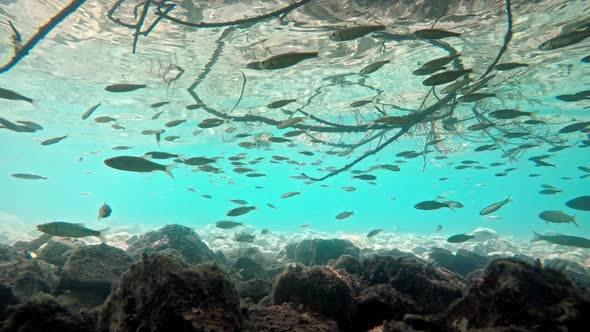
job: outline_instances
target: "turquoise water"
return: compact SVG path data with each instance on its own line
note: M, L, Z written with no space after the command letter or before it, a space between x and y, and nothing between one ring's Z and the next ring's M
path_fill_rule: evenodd
M356 165L352 170L366 170L377 164L398 164L401 172L379 169L366 173L377 176L374 184L355 178L347 171L321 182L305 184L305 180L290 178L303 172L314 177L327 174L326 167L340 168L378 145L364 146L343 157L328 155L329 146L312 143L303 135L293 139L294 148L282 143L271 143L270 149L245 149L237 145L252 138L223 142L237 133L270 133L277 136L294 128L281 130L259 123L230 123L192 135L201 120L214 117L203 110L187 110L184 106L196 103L186 91L209 61L221 28L198 31L165 23L150 36L139 40L137 55L131 54L131 34L102 17L107 4L84 5L9 71L0 76L0 86L33 98L35 103L0 99L1 116L13 121L26 119L41 124L45 130L27 134L0 129L0 220L8 231L10 223L33 230L36 224L59 220L80 223L96 229L107 227L135 232L175 223L198 228L223 220L238 220L262 230L298 232L301 224L310 223L315 230L331 233L365 233L376 228L404 233L433 234L438 224L443 226L442 234L452 235L483 227L494 229L501 236L532 237L532 231L551 231L590 238L589 213L566 208L565 201L588 193L588 180L577 166L590 166L589 149L577 147L588 135L582 132L555 135L556 131L572 120L588 121L588 100L572 103L560 102L555 96L589 89L590 65L579 60L588 54L590 39L561 50L541 52L535 46L558 34L563 23L573 24L590 12L588 2L573 2L570 8L554 8L550 3L539 9L524 6L515 8L515 37L501 62L517 61L531 64L529 68L499 73L485 92L494 92L500 97L457 106L456 115L467 118L473 105L483 112L512 107L525 111L539 111L534 117L547 121L550 125L527 126L538 136L567 140L568 149L553 153L545 152L552 146L537 138L513 139L501 144L507 149L523 143L540 144L513 159L503 158L502 150L475 152L474 148L492 142L489 138L466 130L467 124L457 129L470 140L437 127L445 154L434 151L412 160L394 156L401 151L422 150L426 139L420 129ZM356 112L347 105L364 97L417 110L428 89L419 82L427 77L410 75L423 62L446 54L440 49L418 42L387 42L383 53L378 40L369 36L341 44L329 40L330 27L305 11L297 11L286 26L273 20L229 33L223 54L197 90L205 104L227 113L237 102L242 84L240 69L247 78L243 98L232 115L257 114L282 120L288 117L279 110L268 110L265 105L278 99L293 98L298 101L283 108L293 111L322 86L322 93L304 110L326 120L354 124ZM501 2L486 21L443 22L441 28L462 31L465 37L447 42L461 51L463 64L481 75L496 55L506 28ZM221 157L214 165L224 171L220 174L205 173L179 163L173 170L174 180L162 172L140 174L107 168L103 160L120 155L140 156L149 151L161 151L191 156ZM286 69L260 72L244 68L247 63L287 51L317 49L321 56ZM23 26L23 39L34 32L33 26L48 18L40 12L35 22L24 23L24 4L2 4L0 13ZM149 65L158 62L179 64L187 72L168 88ZM542 210L560 210L577 216L579 228L572 224L547 225L537 217ZM228 157L246 153L245 163L262 156L260 163L246 166L266 175L255 179L235 173ZM381 59L391 59L391 63L365 78L356 74L328 87L326 77L359 72L365 65ZM423 211L413 208L417 202L436 199L440 195L463 204L465 208ZM238 218L226 218L227 211L238 206L228 200L242 198L258 209ZM107 93L103 87L117 83L147 83L146 89L120 94ZM500 220L488 220L478 214L481 209L510 195L513 201L494 213ZM145 129L166 129L165 135L179 135L179 139L157 145L153 135L141 135ZM431 19L414 17L416 25L395 26L399 34L426 27ZM326 135L330 142L356 142L363 138L361 134ZM527 158L551 153L549 161L557 167L537 167ZM106 201L114 210L110 218L97 222L97 210ZM96 116L112 116L126 129L114 130L109 123L95 123ZM464 160L474 160L487 169L453 169ZM49 179L34 181L10 177L14 173L33 173ZM556 196L538 194L544 183L564 190ZM357 110L366 119L376 119L373 103ZM68 138L57 144L43 147L38 141L68 134ZM89 119L79 119L84 110L99 102L103 103ZM250 45L246 38L263 41L273 52L264 56L264 47ZM276 155L286 157L301 164L271 163ZM187 119L186 123L167 129L163 124L176 119ZM335 219L338 212L353 211L354 215L344 220ZM171 101L156 111L148 106L157 101ZM501 178L493 175L511 167L517 168ZM61 3L44 2L42 7L57 9ZM292 198L279 198L285 192L302 192ZM122 145L131 146L131 150L117 151L111 148ZM150 119L159 110L165 110L158 120ZM228 126L236 128L233 134L223 133ZM315 156L303 156L300 151L313 151ZM356 187L354 193L343 190L344 186ZM396 20L391 17L376 20L383 23ZM404 115L388 107L389 115ZM546 11L554 10L555 16L549 20ZM491 135L501 139L500 133L492 129ZM4 51L3 59L9 59L12 52ZM168 165L173 160L153 160ZM3 38L3 50L11 45ZM504 162L503 166L488 166L495 162ZM3 25L2 36L11 31ZM304 124L318 124L309 118Z

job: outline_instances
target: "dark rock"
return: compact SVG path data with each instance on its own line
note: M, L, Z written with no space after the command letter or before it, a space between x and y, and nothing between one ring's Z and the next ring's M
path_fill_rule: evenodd
M331 266L336 269L345 271L350 274L360 277L364 274L364 268L361 262L357 258L350 255L341 255L336 261L332 261L330 265Z
M4 318L6 313L6 310L9 305L13 305L19 302L12 292L11 288L3 284L0 284L0 320L1 322Z
M226 255L220 250L218 250L214 252L215 258L217 262L218 263L223 266L225 266L229 263L228 262Z
M231 265L230 269L235 273L240 276L242 280L248 280L256 278L264 279L266 275L266 272L262 265L253 259L249 257L239 257L235 263Z
M77 242L66 239L62 239L58 240L54 238L49 241L37 251L38 256L37 258L51 264L61 267L65 264L69 254L78 244Z
M460 276L448 271L436 268L419 259L410 257L373 256L366 259L363 263L365 267L365 273L364 280L371 285L383 284L391 286L401 293L403 296L416 301L418 313L436 313L446 308L452 302L462 296L462 291L465 286L464 280Z
M302 305L315 312L335 319L340 322L345 322L351 319L355 313L355 302L352 293L352 287L349 281L334 271L324 267L314 267L305 269L295 268L288 268L283 273L278 276L273 289L273 304L278 305L285 303L290 303L296 305Z
M19 241L15 242L12 246L17 249L20 250L30 252L34 252L39 249L42 245L48 242L53 236L45 233L43 233L37 238L30 241Z
M9 246L0 244L0 283L10 287L17 297L23 299L31 296L39 292L52 293L56 288L58 280L57 273L57 267L36 259L32 259L25 253Z
M533 266L515 259L499 259L491 262L487 268L483 278L471 285L466 295L451 307L443 321L443 330L456 331L483 329L519 331L577 331L581 327L590 325L590 297L587 290L577 287L560 272L553 270L543 269L538 266Z
M74 314L61 305L51 296L44 294L39 294L26 302L10 307L4 322L0 323L0 331L7 332L11 331L26 332L50 331L77 332L95 331L93 321L84 319L79 315Z
M435 266L444 268L448 270L464 276L477 269L485 268L489 261L488 257L482 256L473 252L463 249L459 249L455 255L451 252L445 249L439 248L432 248L429 254L430 259L432 259Z
M238 297L227 274L216 265L212 264L190 265L173 256L155 254L144 258L139 262L131 266L118 285L109 296L99 315L99 331L240 331L242 323Z
M266 296L270 294L272 290L272 284L268 281L260 279L253 279L245 281L237 282L235 286L239 296L242 299L250 299L252 302L257 303Z
M358 258L360 250L349 241L338 239L307 239L309 240L304 240L296 246L294 254L294 260L309 266L314 265L323 265L332 259L336 259L342 255L350 255Z
M291 260L295 259L295 250L299 244L300 243L289 243L284 247L284 251L286 258L291 259Z
M215 255L206 244L202 242L196 232L191 228L179 225L168 225L156 231L149 232L142 235L141 238L131 245L128 249L128 253L137 260L144 254L148 255L171 248L179 252L188 263L196 264L215 261Z
M252 331L261 332L307 332L311 331L316 332L339 332L338 325L334 321L309 312L300 312L289 305L285 304L284 305L263 307L255 306L248 309L248 320L243 331L248 332Z
M375 326L382 324L383 321L394 320L401 320L406 313L418 311L417 304L411 299L405 297L389 285L381 284L370 286L361 289L360 294L356 296L358 310L356 319L353 322L353 326L352 330L359 331L365 331Z
M104 244L80 247L72 251L67 261L63 266L57 293L72 292L81 292L82 297L87 296L83 293L89 293L104 301L111 291L112 286L119 281L121 276L129 267L134 261L126 252L118 248Z
M402 320L405 324L413 329L423 331L436 331L438 326L437 325L438 321L434 317L425 315L405 314Z
M382 327L381 332L414 332L417 330L415 330L406 324L406 323L398 321L388 321L390 322L385 322Z

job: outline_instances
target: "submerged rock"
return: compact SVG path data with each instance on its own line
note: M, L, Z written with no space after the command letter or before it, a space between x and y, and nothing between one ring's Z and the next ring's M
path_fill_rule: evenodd
M339 330L335 321L326 318L310 312L300 312L287 304L284 305L263 307L255 306L249 308L247 321L243 330L244 332L307 332L311 331L316 332L338 332Z
M227 274L214 264L190 265L173 256L155 254L144 258L129 268L119 284L112 292L103 306L99 316L99 331L237 331L241 329L242 322L238 296Z
M355 276L362 277L364 270L362 263L355 257L350 255L342 255L336 260L331 262L330 266L336 269L345 271L350 274Z
M432 248L429 254L429 258L433 261L434 265L438 267L442 267L448 270L464 276L468 275L471 272L478 269L485 268L489 261L488 257L480 255L464 249L459 249L456 254L454 254L448 250L440 248Z
M10 305L13 305L19 302L12 292L11 288L3 284L0 284L0 322L3 320L6 314L7 307Z
M463 278L451 272L436 268L419 259L410 257L372 256L362 261L365 268L365 277L362 279L370 285L384 284L392 287L404 297L416 302L416 313L436 313L441 311L448 307L453 301L461 297L465 284Z
M353 330L358 331L365 331L375 326L382 324L383 321L394 320L401 320L406 313L411 312L418 312L417 303L402 294L390 286L385 284L377 284L379 285L370 286L362 288L356 298L358 311L356 319L353 322Z
M273 304L278 305L285 303L290 303L296 305L302 305L312 311L335 319L340 322L345 322L349 320L354 316L356 309L352 288L348 280L331 269L323 267L313 267L309 268L288 268L283 273L278 276L273 289Z
M91 298L99 301L94 305L100 305L110 293L112 287L120 280L121 276L129 267L134 261L130 256L121 249L104 244L97 245L86 246L73 250L62 269L57 293L73 293L82 300L81 303L92 306L94 301L88 302L87 299Z
M262 299L270 294L272 290L272 283L268 281L260 279L253 279L245 281L236 282L235 286L239 296L241 299L245 299L254 303L258 303Z
M49 234L43 233L37 238L30 241L19 241L15 242L12 246L17 249L29 252L34 252L38 250L42 245L46 243L51 239L53 238L53 236Z
M478 329L486 329L520 331L577 331L581 326L590 326L590 297L587 289L578 288L560 272L533 266L515 259L497 259L490 263L481 279L471 284L467 294L450 308L444 320L442 329L450 331L462 331Z
M39 260L32 259L26 254L9 246L0 244L0 283L8 287L12 288L13 293L20 299L24 299L33 295L39 292L49 293L53 293L57 285L58 280L57 273L57 267Z
M256 278L265 279L266 275L266 271L262 265L253 259L249 257L239 257L235 263L231 265L230 269L235 273L243 280L247 281Z
M59 304L54 298L46 294L40 294L23 303L10 307L5 320L0 323L0 331L38 332L41 331L86 332L95 331L95 326L91 316L75 314Z
M173 249L180 253L186 262L193 264L215 261L216 257L215 255L204 242L202 242L197 234L192 228L179 225L167 225L161 229L143 234L140 239L133 243L128 249L128 253L137 260L143 255L155 253L169 249Z
M54 238L51 239L37 250L38 257L37 258L51 264L61 267L64 265L67 260L70 253L78 244L74 241L67 239L58 239Z
M323 265L332 259L336 259L343 255L350 255L358 258L360 252L359 248L353 245L350 241L338 239L310 239L301 241L294 249L292 259L309 266L316 265Z

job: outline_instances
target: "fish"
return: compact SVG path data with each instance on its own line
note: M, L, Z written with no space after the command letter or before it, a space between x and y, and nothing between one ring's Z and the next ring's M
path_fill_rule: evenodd
M16 178L31 180L45 180L48 178L43 176L33 174L23 173L15 173L10 175Z
M226 215L232 217L243 215L249 213L249 212L254 210L258 208L255 206L242 206L240 207L239 207L229 210Z
M506 71L516 69L516 68L527 67L530 65L523 63L511 62L513 63L504 63L498 64L494 66L494 69L498 71Z
M236 233L234 237L234 240L237 242L241 242L250 243L254 241L255 239L255 235L248 234L243 232L239 233Z
M203 157L190 157L192 158L185 159L184 162L187 165L195 166L199 166L208 164L216 162L216 159L209 158Z
M437 232L437 233L441 231L443 228L443 226L441 225L437 225L436 229L435 227L435 232Z
M493 111L489 113L490 116L495 118L498 119L513 119L522 116L533 116L533 115L538 112L529 112L519 111L515 109L502 109L494 111Z
M178 120L173 120L166 123L165 126L168 127L174 127L183 123L186 122L186 119L176 119Z
M171 170L176 164L166 165L162 165L145 159L140 157L128 156L119 156L104 160L104 164L110 167L118 170L143 173L143 172L147 172L162 171L174 179L174 177Z
M283 137L275 137L273 136L268 138L268 142L275 143L281 143L290 142L292 141L288 139Z
M420 30L414 31L414 35L420 38L425 39L439 39L451 37L460 37L461 33L446 30L438 29L422 29Z
M373 102L372 100L360 100L353 102L348 106L354 108L363 106L369 104Z
M590 55L589 55L585 57L580 60L581 62L586 63L590 63Z
M274 109L281 108L291 103L296 102L296 99L281 99L283 100L278 100L270 103L267 105L266 106L267 108Z
M35 131L39 130L43 130L44 128L40 125L36 123L31 121L20 120L16 121L16 122L24 125L35 130Z
M590 167L582 166L578 166L578 169L584 172L589 173L590 173Z
M531 119L524 121L525 124L533 125L540 124L545 124L545 122L541 120Z
M568 33L560 35L556 37L550 39L540 44L538 47L541 50L554 50L560 48L569 46L580 42L590 36L590 30L584 30L582 31L572 31Z
M257 61L247 64L247 68L251 69L262 70L274 70L286 68L294 65L304 60L314 58L318 56L318 52L290 52L273 56L262 61Z
M116 93L120 93L129 92L147 87L145 84L114 84L112 85L106 86L104 89L109 92Z
M231 202L239 205L246 205L248 202L245 200L237 199L228 200Z
M126 128L122 126L117 124L113 124L111 127L114 129L119 130L123 130Z
M473 235L469 235L462 233L464 234L460 234L454 235L448 238L447 239L446 241L450 243L462 243L475 238L474 237Z
M68 222L57 221L38 225L37 224L36 229L44 233L56 236L63 237L82 238L80 237L94 236L100 238L103 242L107 242L105 236L109 228L107 228L100 230L94 230L84 227L83 224L70 223Z
M380 118L373 121L374 124L382 124L396 126L398 125L401 126L411 125L413 123L412 119L408 116L385 116Z
M498 210L503 206L508 203L512 201L509 195L507 198L502 201L494 203L486 207L479 212L479 215L485 215L490 214Z
M579 237L560 234L552 235L543 235L533 232L534 236L531 242L542 241L546 241L551 243L556 244L567 246L583 248L590 248L590 239Z
M223 229L229 229L244 225L243 222L227 221L220 221L216 222L216 227Z
M566 205L567 206L573 209L584 211L590 211L590 196L579 196L565 203Z
M90 108L85 111L81 117L82 120L84 120L88 118L101 104L100 101L99 103L95 105L90 107Z
M112 117L108 116L102 116L94 119L95 122L100 123L106 123L116 121L116 119Z
M541 194L548 195L552 195L556 196L559 193L563 192L562 190L558 189L554 188L556 189L545 189L538 192Z
M590 121L586 121L588 122L577 122L566 126L558 130L558 133L569 133L579 131L586 128L586 127L590 126Z
M288 192L283 194L279 197L284 198L288 198L301 194L300 192Z
M205 195L201 195L201 197L208 199L214 198L212 197L214 196L207 194L203 194Z
M151 151L144 154L144 157L147 157L155 159L162 159L179 158L179 154L175 154L164 152Z
M180 136L176 136L172 135L173 136L167 136L163 139L169 142L171 142L179 138L180 138Z
M377 177L373 175L369 174L360 174L362 175L357 175L352 177L355 178L366 181L372 181L377 179Z
M280 129L284 129L292 126L305 120L307 118L305 117L293 117L282 121L277 124L276 128Z
M333 41L348 41L352 40L357 39L366 35L373 32L385 30L387 26L383 25L360 25L362 26L357 26L345 28L331 33L329 38Z
M400 171L400 167L396 165L384 164L379 166L381 167L381 168L392 171L396 172Z
M492 93L473 93L471 94L463 95L456 100L459 102L473 102L492 97L496 97L496 94Z
M347 192L352 192L356 191L356 188L354 187L346 186L341 188Z
M342 220L347 218L355 214L354 213L353 211L345 211L336 215L336 219Z
M270 230L265 228L266 229L261 230L261 232L259 232L263 235L267 235L270 234Z
M98 213L98 220L109 217L111 215L112 211L111 207L106 202L99 208Z
M184 107L188 110L195 110L204 106L203 104L191 104Z
M156 113L152 116L152 118L150 119L155 120L165 111L161 111Z
M463 70L451 70L436 74L431 76L422 82L423 85L428 86L433 86L440 85L452 82L465 75L472 72L472 69L465 69Z
M170 103L169 101L160 101L162 102L157 102L150 105L151 108L158 108Z
M360 70L359 74L363 74L366 75L372 73L376 71L386 64L390 63L390 60L381 60L383 61L378 61L370 64L366 66Z
M429 201L423 201L418 203L414 205L414 208L421 210L434 210L442 208L448 208L452 209L456 207L460 208L464 206L458 202L453 201L445 202L436 201L432 200L427 200Z
M501 216L493 215L491 216L487 216L483 217L483 219L492 220L501 220L502 218Z
M463 89L463 94L471 94L476 92L487 85L488 82L496 76L494 75L490 75L470 85Z
M248 177L254 178L259 177L263 177L267 175L260 173L249 173L245 175Z
M277 209L277 207L270 203L267 203L266 205L271 208L273 209Z
M41 142L41 145L45 146L55 144L59 142L68 137L69 133L68 135L57 137L45 140Z
M460 54L462 53L456 53L451 55L438 58L431 60L421 65L422 66L418 69L438 69L441 67L443 67L452 61L462 55Z
M444 87L441 91L441 93L446 94L452 93L457 91L462 88L467 84L471 83L473 81L467 76L465 76L465 78L461 80L458 80Z
M285 137L295 137L305 133L304 131L298 130L294 130L287 132L282 135Z
M378 229L375 229L370 231L367 235L368 238L373 237L377 235L384 230L381 228Z
M424 68L420 67L412 72L413 75L419 76L430 75L438 71L444 70L448 68L444 67L432 68Z
M562 211L552 210L546 210L548 211L544 211L539 214L539 218L546 221L546 223L572 223L578 227L580 226L575 222L575 216L572 216L567 214Z
M495 125L494 123L478 123L467 127L468 130L472 131L483 130L492 127L496 126Z
M0 88L0 98L10 100L16 100L25 101L31 103L33 103L33 99L30 98L22 95L14 91L2 88Z

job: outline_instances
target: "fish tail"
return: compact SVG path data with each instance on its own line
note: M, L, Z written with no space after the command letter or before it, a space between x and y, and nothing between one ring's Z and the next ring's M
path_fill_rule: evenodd
M173 173L172 174L171 170L176 167L176 164L173 164L166 166L165 170L163 171L173 179L175 179Z
M98 237L105 243L107 242L106 238L106 234L110 228L106 228L101 230L100 229Z
M512 202L511 196L509 196L511 195L507 196L505 200L507 201L505 202Z
M577 224L575 220L576 219L572 220L572 223L578 227L579 228L580 227L579 224Z
M542 236L536 232L533 231L533 239L529 242L534 242L542 240Z

